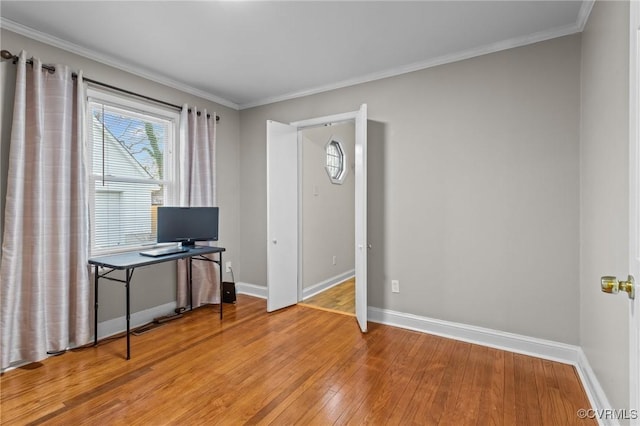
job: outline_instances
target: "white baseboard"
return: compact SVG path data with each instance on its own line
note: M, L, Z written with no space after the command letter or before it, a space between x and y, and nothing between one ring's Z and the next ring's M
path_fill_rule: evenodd
M586 356L582 348L578 348L578 362L575 366L581 381L594 410L606 410L612 407L594 372L591 367ZM598 418L598 423L602 426L619 426L620 424L617 419Z
M267 288L264 286L241 282L235 283L236 291L238 293L260 298L265 299L267 298Z
M166 304L154 307L141 311L130 314L130 329L152 322L154 318L165 315L169 313L173 313L177 306L177 302L174 301ZM121 317L105 321L98 323L98 338L100 339L114 335L124 331L126 331L126 316Z
M368 307L368 315L370 321L440 336L508 351L575 365L578 360L578 346L520 335L486 328L425 317L372 307Z
M343 273L311 286L303 290L303 300L313 296L324 291L345 281L355 276L355 269L352 269Z
M591 404L593 410L606 410L611 408L607 398L581 347L573 345L490 329L425 317L372 307L368 307L368 317L369 321L435 335L485 346L573 365L576 369ZM618 420L597 419L601 426L619 426Z
M368 317L369 321L467 342L507 351L573 365L576 370L591 404L593 410L606 410L611 408L607 397L590 365L588 360L581 347L573 345L480 327L425 317L373 307L368 307ZM265 299L267 295L267 287L239 282L235 285L238 293ZM601 426L619 426L619 421L612 419L604 419L596 418Z
M303 291L303 298L307 298L342 282L354 276L355 271L351 270L308 288ZM259 285L243 282L237 282L235 285L237 293L265 299L267 298L267 287Z

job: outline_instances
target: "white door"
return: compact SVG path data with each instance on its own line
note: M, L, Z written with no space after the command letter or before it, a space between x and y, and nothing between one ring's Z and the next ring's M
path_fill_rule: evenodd
M356 249L355 258L355 307L357 320L362 332L367 332L367 258L368 254L367 229L367 105L363 104L357 113L355 121L355 212L356 219L355 224L355 245Z
M640 3L631 1L630 44L630 156L629 170L630 174L629 187L630 223L629 260L630 274L635 277L635 300L630 301L630 409L635 409L636 418L631 420L631 424L640 425L640 295L638 289L638 283L640 279Z
M267 270L267 311L271 312L297 303L298 251L298 178L297 127L273 121L267 121Z

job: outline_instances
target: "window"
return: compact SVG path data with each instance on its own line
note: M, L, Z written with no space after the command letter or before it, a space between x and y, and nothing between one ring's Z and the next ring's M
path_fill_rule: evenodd
M170 205L173 199L174 176L173 155L177 124L179 117L177 113L160 109L154 106L90 89L87 114L88 124L88 144L91 156L90 192L91 214L91 253L95 254L135 248L156 241L156 214L158 206Z
M326 163L325 168L332 183L337 184L342 184L346 175L346 155L341 142L332 137L326 145Z

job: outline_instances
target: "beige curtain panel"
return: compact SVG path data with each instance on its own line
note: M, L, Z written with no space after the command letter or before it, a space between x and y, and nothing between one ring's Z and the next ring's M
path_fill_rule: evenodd
M178 177L179 205L185 207L216 207L216 169L215 164L216 130L215 114L209 115L206 109L200 113L194 106L189 113L187 104L182 109L181 121L180 160ZM193 264L193 308L206 304L221 303L221 296L219 292L219 266L212 262L195 260ZM188 306L187 275L187 261L178 261L177 307L184 307Z
M91 338L89 305L91 298L87 262L89 237L88 218L87 177L82 132L84 125L82 72L75 81L68 67L58 64L54 73L43 70L41 61L33 58L33 66L27 64L27 53L22 51L18 62L11 138L1 267L0 271L1 311L0 316L1 366L3 370L15 363L39 361L56 352L87 343Z

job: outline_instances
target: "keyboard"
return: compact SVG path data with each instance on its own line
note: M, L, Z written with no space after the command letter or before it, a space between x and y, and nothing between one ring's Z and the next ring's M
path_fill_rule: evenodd
M168 247L165 247L148 250L139 252L144 256L155 257L173 254L188 252L190 249L180 246L172 246Z

